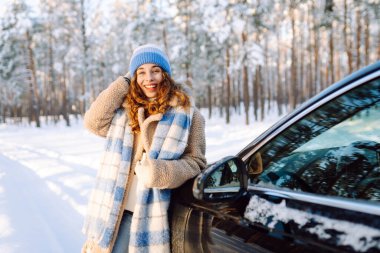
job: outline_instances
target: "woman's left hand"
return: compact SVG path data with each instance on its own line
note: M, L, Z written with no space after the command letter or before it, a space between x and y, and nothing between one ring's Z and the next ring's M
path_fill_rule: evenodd
M155 179L154 170L148 158L144 155L141 161L137 162L136 166L135 167L135 172L138 178L138 180L141 180L145 187L150 188L156 187L155 186Z

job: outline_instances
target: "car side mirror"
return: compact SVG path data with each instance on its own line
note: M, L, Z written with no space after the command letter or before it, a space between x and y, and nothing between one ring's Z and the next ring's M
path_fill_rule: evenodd
M222 159L209 167L196 177L193 186L193 194L196 199L211 202L217 202L232 201L237 199L243 195L246 192L248 183L246 166L240 158L230 156Z

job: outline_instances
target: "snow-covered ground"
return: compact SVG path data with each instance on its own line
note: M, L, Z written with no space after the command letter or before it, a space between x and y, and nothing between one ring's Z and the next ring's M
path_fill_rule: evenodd
M103 146L103 139L88 132L82 127L82 121L73 119L71 127L65 127L63 121L56 125L45 125L40 129L24 126L0 125L0 252L5 253L28 252L32 253L49 252L61 253L74 252L79 252L84 239L81 230L87 202L95 176ZM225 126L224 119L214 117L210 120L206 120L206 136L207 148L206 155L209 163L215 161L227 155L234 155L275 122L279 117L275 113L269 115L265 122L255 122L248 126L245 125L243 116L232 116L231 124ZM206 115L206 111L201 112Z

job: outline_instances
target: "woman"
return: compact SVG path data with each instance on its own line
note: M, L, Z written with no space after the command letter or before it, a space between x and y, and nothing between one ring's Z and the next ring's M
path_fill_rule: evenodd
M85 127L94 133L107 138L104 155L97 176L95 186L88 205L88 211L83 229L87 237L82 252L170 252L170 234L167 216L167 211L170 200L170 189L178 187L189 179L195 176L206 166L204 120L201 114L194 106L187 92L171 78L171 69L166 53L154 45L148 44L139 47L134 51L130 61L129 75L117 79L95 99L84 118Z

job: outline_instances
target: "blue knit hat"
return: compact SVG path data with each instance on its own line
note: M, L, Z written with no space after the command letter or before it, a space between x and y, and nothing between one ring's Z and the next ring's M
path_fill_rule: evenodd
M141 46L140 46L134 50L130 61L129 70L129 71L132 77L133 76L138 68L142 65L147 63L151 63L156 64L159 66L166 72L171 76L171 70L169 61L167 56L163 50L162 50L157 46L153 44L146 44Z

